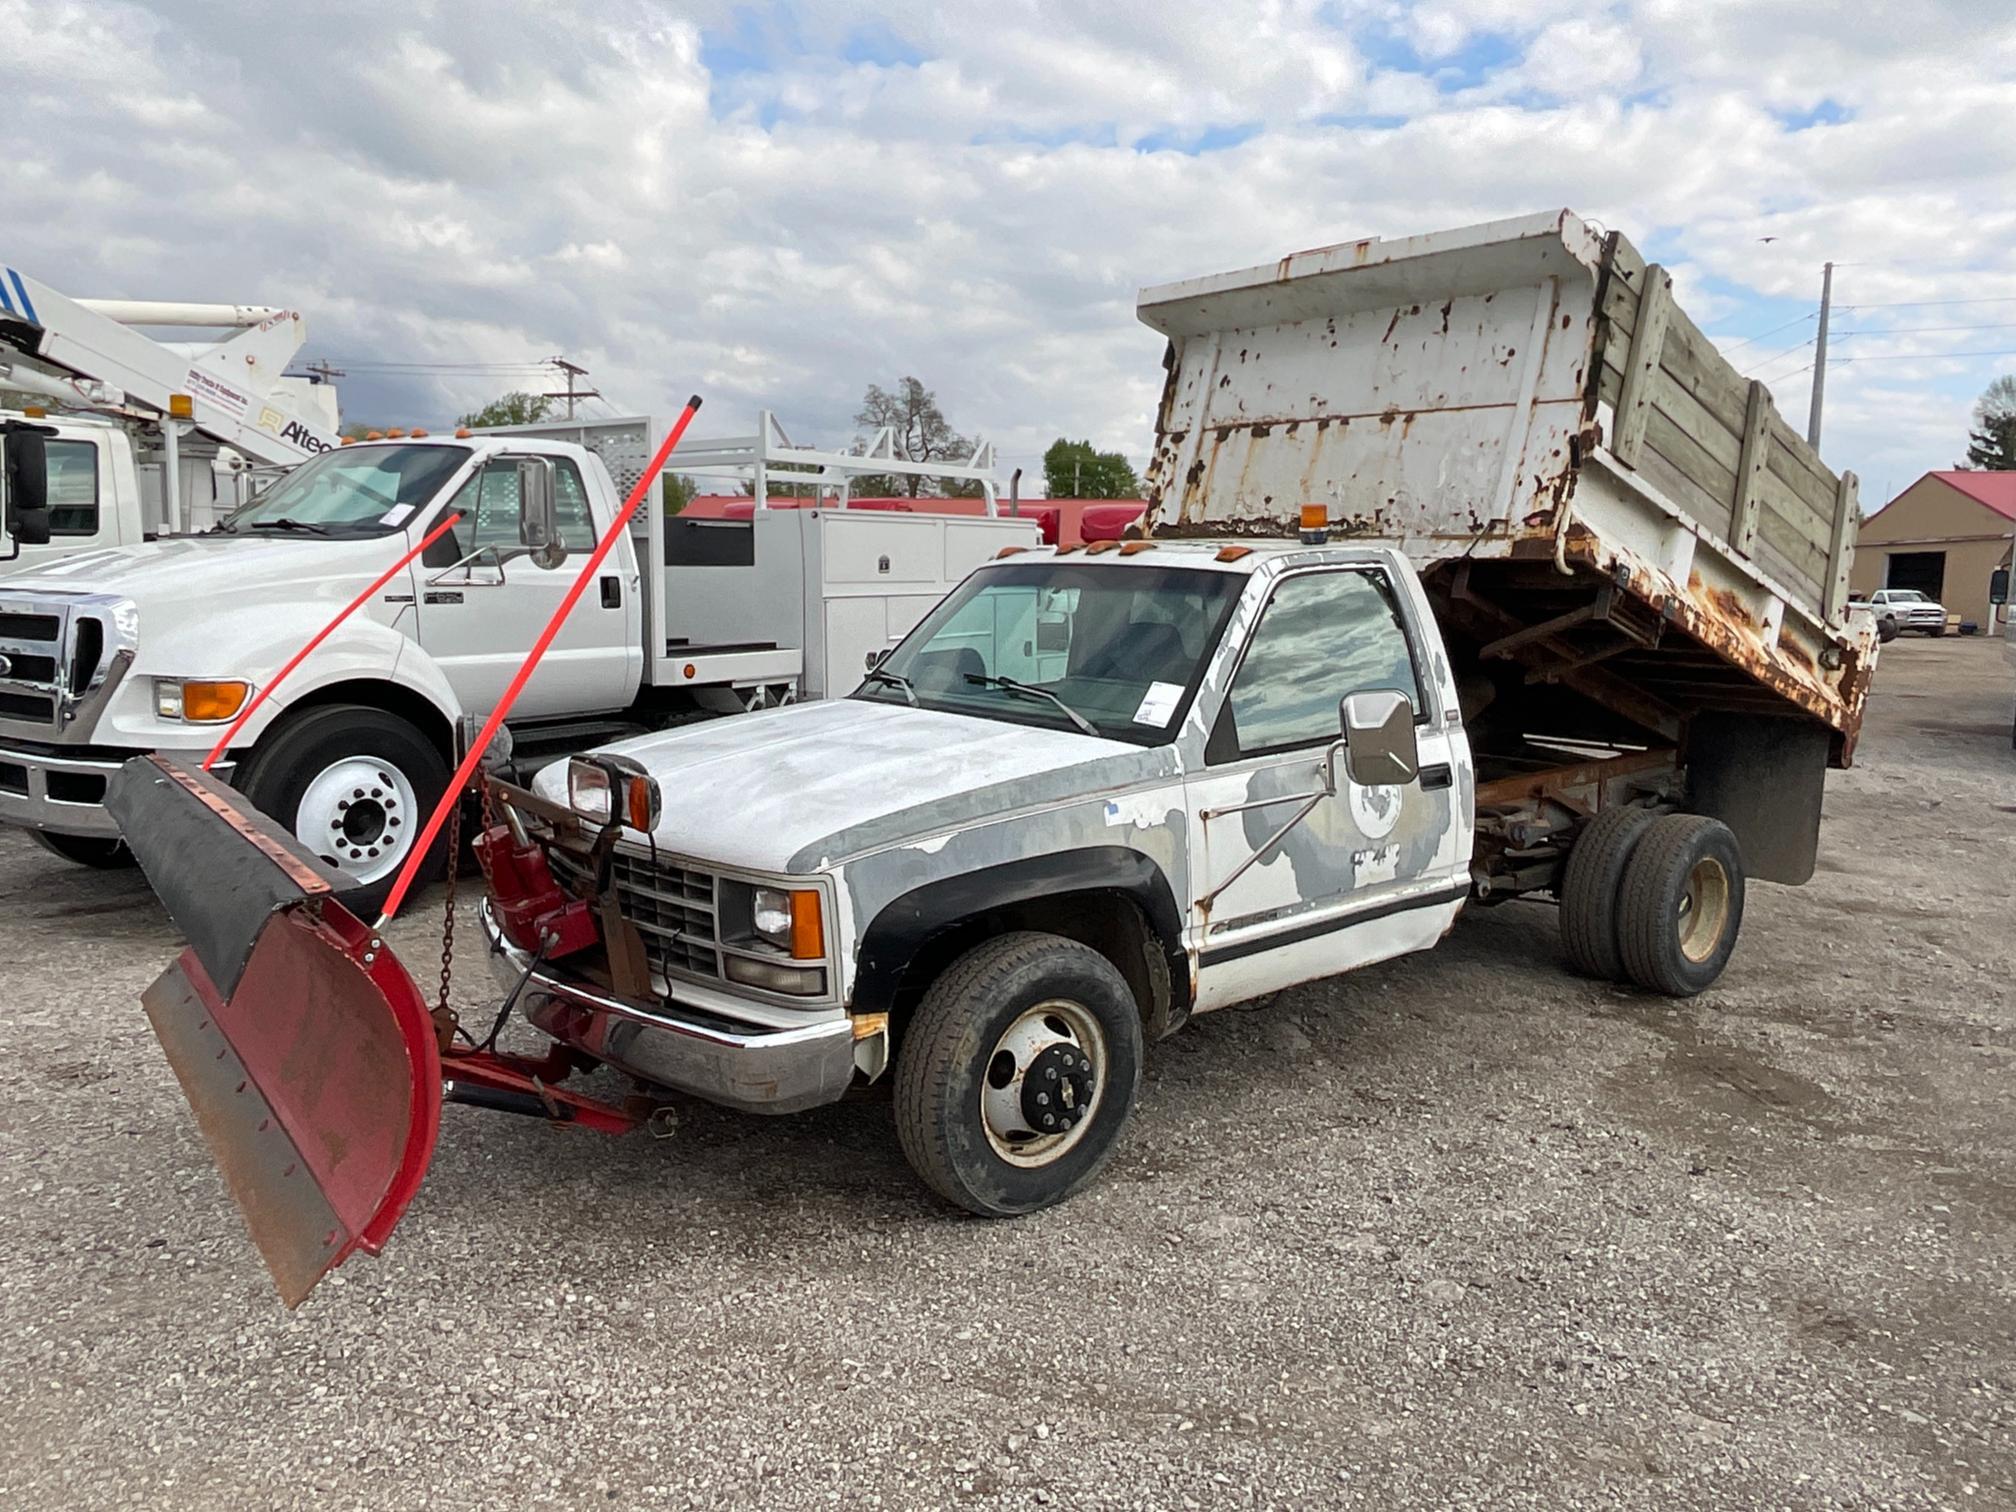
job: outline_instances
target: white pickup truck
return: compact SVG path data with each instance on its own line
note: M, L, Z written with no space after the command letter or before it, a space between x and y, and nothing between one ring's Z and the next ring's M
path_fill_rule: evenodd
M845 699L625 740L495 791L512 838L572 901L493 873L484 915L500 979L529 1019L572 1052L659 1086L762 1112L806 1108L893 1072L897 1127L910 1161L936 1192L980 1214L1028 1213L1079 1187L1109 1154L1134 1102L1145 1044L1203 1012L1437 943L1463 906L1526 897L1558 902L1564 952L1579 971L1677 995L1703 991L1731 959L1750 877L1802 883L1814 868L1825 770L1849 761L1875 651L1873 622L1845 614L1855 495L1718 355L1627 241L1562 212L1393 242L1362 241L1142 293L1139 315L1170 339L1145 539L1010 553L975 570ZM591 941L575 928L583 900L599 923Z
M451 773L464 720L488 714L573 576L536 568L521 544L521 480L536 471L569 551L592 549L619 511L618 478L632 482L659 439L649 419L628 419L390 439L338 447L311 458L208 531L57 559L0 579L0 822L29 829L52 851L84 864L119 865L131 859L102 803L108 778L129 755L158 749L199 760L267 679L352 599L455 510L463 519L320 646L247 724L216 768L321 859L353 880L360 908L383 896ZM757 435L686 445L680 470L753 481L762 500L771 481L812 483L835 493L836 507L757 510L750 521L684 521L643 509L518 703L511 730L528 761L687 718L851 689L869 655L885 650L978 561L1040 537L1031 520L857 511L844 507L851 474L911 470L968 477L994 504L991 450L962 465L908 465L877 443L864 456L794 447L767 414Z

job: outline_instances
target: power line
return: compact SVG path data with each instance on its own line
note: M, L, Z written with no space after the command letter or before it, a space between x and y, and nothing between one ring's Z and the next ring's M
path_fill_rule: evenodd
M1838 337L1861 335L1886 335L1943 332L1961 332L2016 328L2016 322L1969 325L1904 328L1861 328L1833 333Z
M1843 304L1838 308L1847 309L1901 308L1912 307L1938 307L1992 303L2005 303L2016 302L2016 295L1947 300L1866 302L1854 304Z
M1721 348L1725 355L1761 340L1777 334L1805 321L1816 319L1818 312L1816 308L1778 326Z
M1879 362L1905 360L1944 360L1983 357L2016 356L2016 348L1992 351L1887 353L1858 356L1829 356L1830 364L1854 362ZM1775 384L1808 371L1814 365L1810 363L1762 381Z
M1748 375L1754 376L1757 369L1768 366L1772 363L1815 344L1817 337L1812 337L1772 355L1761 358L1752 363L1743 371Z

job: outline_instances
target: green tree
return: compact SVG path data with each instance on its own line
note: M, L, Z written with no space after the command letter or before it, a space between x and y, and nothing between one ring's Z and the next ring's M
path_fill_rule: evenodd
M885 426L892 432L896 455L912 462L943 461L962 464L973 450L973 443L950 426L933 392L915 378L906 375L892 391L870 383L856 418L863 442ZM969 496L979 490L961 481L948 489L942 480L914 474L864 476L855 479L852 490L856 495L903 494L914 497L954 492Z
M549 418L555 402L545 396L523 391L512 391L476 410L458 417L456 425L477 428L495 426L535 424Z
M1992 382L1977 401L1973 413L1974 425L1970 433L1965 466L1970 468L2001 471L2016 470L2016 375L2003 375Z
M661 496L663 513L667 517L681 513L697 496L699 489L692 479L669 471L661 475Z
M1070 498L1132 499L1140 496L1141 484L1131 465L1120 452L1098 452L1087 440L1073 441L1060 437L1045 452L1043 460L1046 490L1051 497Z

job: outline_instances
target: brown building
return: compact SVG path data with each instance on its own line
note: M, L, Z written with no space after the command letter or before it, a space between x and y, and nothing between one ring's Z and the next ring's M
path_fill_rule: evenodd
M1861 524L1851 574L1851 591L1857 598L1884 587L1918 589L1944 604L1950 615L1988 627L1994 622L1990 612L1989 587L1993 570L2010 565L2012 534L2016 534L2016 472L1929 471Z

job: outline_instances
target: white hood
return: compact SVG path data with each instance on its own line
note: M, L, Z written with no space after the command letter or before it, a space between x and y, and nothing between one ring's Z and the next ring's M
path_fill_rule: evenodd
M636 758L659 782L664 807L656 841L666 851L694 859L771 872L813 870L861 850L941 831L975 817L1131 782L1174 759L1172 753L1064 730L1053 730L868 700L841 699L725 718L613 744L606 749ZM565 803L565 762L545 768L534 785L542 796ZM1103 763L1111 773L1084 770ZM1064 781L1042 780L1069 772Z

